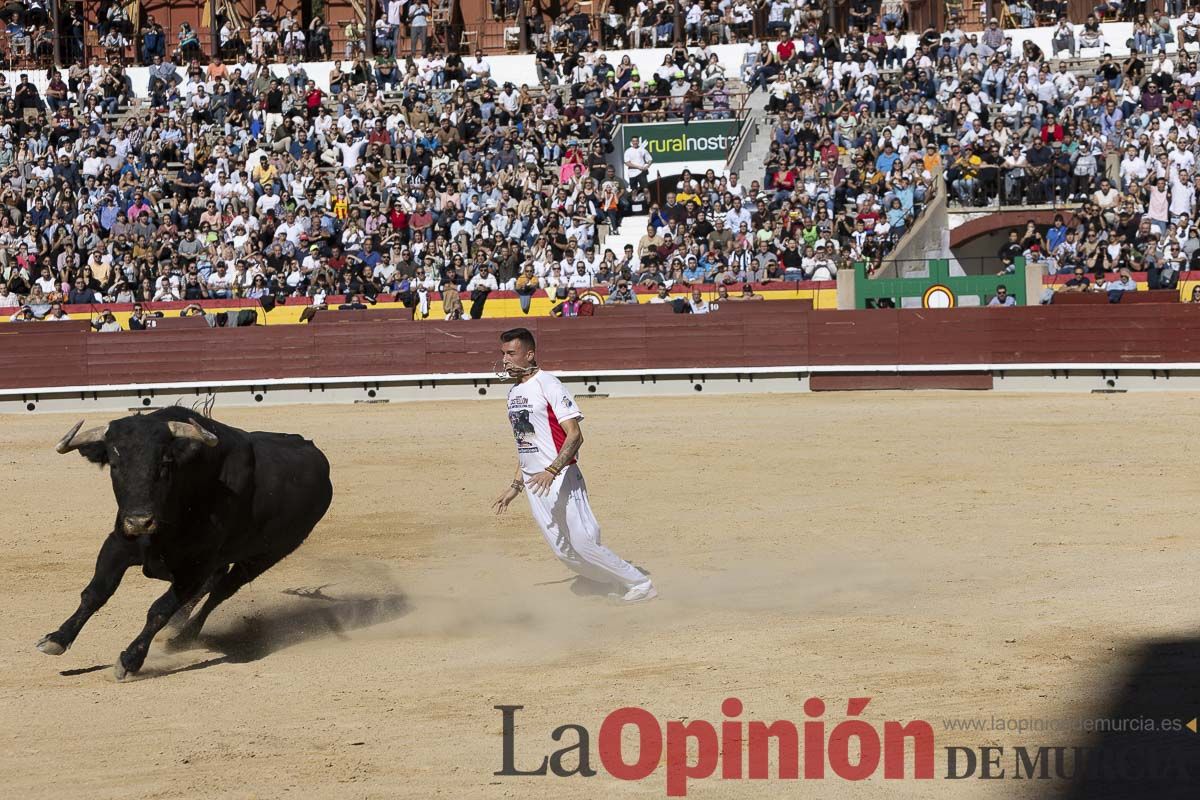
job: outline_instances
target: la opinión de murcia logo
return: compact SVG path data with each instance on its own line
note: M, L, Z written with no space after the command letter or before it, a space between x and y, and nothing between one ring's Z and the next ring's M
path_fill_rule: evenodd
M660 722L651 712L639 707L622 707L608 714L600 725L596 750L601 768L617 780L644 781L665 766L666 796L686 797L690 781L719 777L724 780L817 780L829 777L858 781L877 775L881 766L884 779L934 779L934 728L926 721L871 723L861 718L872 698L849 698L845 711L847 719L829 727L824 719L827 704L819 698L809 698L802 706L806 719L799 724L788 721L742 721L743 703L732 696L720 705L724 720L716 724L702 720ZM1000 727L1020 731L1045 727L1031 723L1056 723L1048 729L1113 732L1132 735L1092 746L1041 744L1012 746L945 746L945 780L1101 780L1165 781L1171 785L1193 786L1200 778L1195 736L1200 730L1197 718L1086 719L1078 727L1069 720L1012 720L1031 724ZM502 715L503 737L502 767L494 776L594 777L592 735L584 725L566 724L554 728L549 737L558 747L538 760L528 754L534 745L524 746L519 767L516 740L516 717L523 705L495 705ZM989 729L987 720L942 720L946 730L995 730L1000 719L993 718ZM1152 741L1137 735L1150 731Z
M664 764L667 796L686 797L689 781L710 778L719 770L721 780L799 779L824 779L828 773L845 780L862 781L876 774L881 766L886 779L932 779L934 775L934 730L927 721L883 722L881 731L861 717L871 698L850 698L846 705L846 718L826 732L825 701L811 697L802 705L806 719L799 725L785 719L769 722L740 720L744 704L733 696L720 705L724 720L716 724L703 720L661 722L650 712L640 707L622 707L606 715L599 729L597 751L601 768L614 778L633 782L648 779ZM580 724L565 724L554 728L549 737L560 746L538 761L522 759L522 767L517 764L516 717L523 705L496 705L503 722L503 766L495 776L523 776L592 777L598 773L592 766L591 732ZM621 747L628 728L634 741L630 751ZM778 753L776 774L770 774L770 753ZM906 775L906 757L911 753L912 770Z

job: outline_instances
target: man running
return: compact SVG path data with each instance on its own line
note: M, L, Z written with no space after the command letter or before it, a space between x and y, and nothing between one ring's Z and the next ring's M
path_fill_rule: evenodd
M512 483L492 505L500 515L526 487L533 516L556 556L572 570L592 582L619 586L621 599L626 602L648 601L659 594L646 573L624 560L600 543L600 527L590 507L584 480L576 459L583 440L579 422L584 418L572 396L559 379L537 367L534 336L526 328L515 328L500 335L503 372L519 382L508 393L508 416L518 449L518 465Z

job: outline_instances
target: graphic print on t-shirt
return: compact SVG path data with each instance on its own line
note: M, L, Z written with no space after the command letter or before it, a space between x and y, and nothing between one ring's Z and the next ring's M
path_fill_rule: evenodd
M535 429L530 417L530 409L519 407L528 405L528 400L523 397L510 398L509 418L519 453L538 453L538 447L532 439Z
M567 420L584 418L577 403L559 379L547 373L538 372L528 380L511 388L508 395L508 416L516 442L520 467L528 476L543 471L561 451L567 436L562 423ZM576 458L572 458L570 463L576 463Z

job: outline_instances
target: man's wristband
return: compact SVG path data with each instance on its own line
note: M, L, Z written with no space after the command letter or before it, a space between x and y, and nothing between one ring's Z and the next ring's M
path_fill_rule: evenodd
M514 479L510 485L513 489L519 492L524 490L524 484L520 481Z
M551 465L546 468L545 472L546 471L557 477L560 473L560 470Z

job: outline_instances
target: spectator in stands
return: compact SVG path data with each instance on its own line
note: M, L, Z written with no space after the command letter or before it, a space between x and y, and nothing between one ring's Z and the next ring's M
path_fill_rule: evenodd
M744 283L740 294L726 298L731 301L741 302L754 301L761 301L766 299L761 295L756 293L750 283Z
M666 304L672 302L672 298L670 296L670 288L665 284L659 284L657 294L647 302L651 304Z
M478 265L478 270L468 283L467 289L471 294L472 304L468 319L478 319L482 318L486 301L490 293L499 289L496 277L492 272L490 263L485 262Z
M150 15L142 32L141 63L146 66L155 63L155 58L160 60L166 56L166 40L165 33L160 25Z
M523 313L528 314L530 309L533 295L541 288L538 277L535 272L535 268L532 263L526 262L521 273L516 279L515 289Z
M115 317L111 309L106 308L102 310L98 319L93 319L90 324L96 330L102 333L121 332L123 329L119 322Z
M346 302L338 305L338 310L367 310L370 305L374 305L375 301L365 294L359 293L354 293L349 296Z
M566 290L566 298L561 302L552 307L551 312L551 316L562 317L574 317L580 315L580 310L583 304L579 297L578 288L571 287Z
M1118 274L1118 278L1114 280L1110 280L1104 283L1100 290L1107 292L1109 303L1115 303L1119 302L1124 292L1131 291L1137 291L1137 284L1128 268L1122 268Z
M84 276L81 273L74 281L73 286L68 294L67 303L73 305L84 305L101 303L103 301L99 293L89 286Z
M147 312L141 303L135 303L133 307L131 315L128 322L129 326L129 330L146 330L154 327L157 319L163 318L164 314L159 311Z
M639 302L631 284L626 279L619 279L615 289L609 293L606 303L611 305L632 304L636 304Z
M464 310L458 287L453 282L447 282L442 285L441 290L443 305L443 310L446 321L463 319L464 314Z
M1014 297L1008 294L1007 288L1003 283L997 286L995 297L994 295L988 303L988 306L994 306L1009 307L1016 306L1016 301Z
M52 322L56 322L67 321L71 319L70 315L65 310L62 303L58 301L50 302L49 311L44 318L45 321Z
M1093 286L1091 281L1082 267L1073 267L1072 277L1065 282L1060 290L1069 293L1088 292L1093 290Z
M0 281L0 309L13 308L19 308L21 304L17 295L11 291L8 283L4 281Z
M1163 289L1174 290L1177 286L1180 272L1188 267L1188 256L1183 252L1181 243L1173 239L1162 252L1154 252L1147 255L1147 274L1148 288L1152 290Z
M429 49L428 24L431 11L429 5L423 0L414 0L409 6L409 16L411 35L411 48L410 55L416 58L419 47L421 56L427 56Z
M646 188L648 170L653 163L653 159L638 136L632 136L623 156L623 162L626 169L626 175L631 191L637 192Z
M1036 21L1036 12L1028 0L1018 0L1018 2L1009 2L1009 10L1017 19L1022 28L1032 28Z
M1067 18L1059 18L1058 24L1052 35L1052 56L1057 57L1060 51L1067 51L1073 59L1077 55L1076 39L1073 26Z

